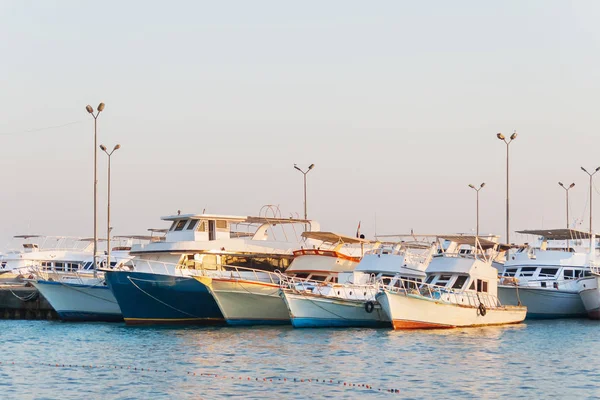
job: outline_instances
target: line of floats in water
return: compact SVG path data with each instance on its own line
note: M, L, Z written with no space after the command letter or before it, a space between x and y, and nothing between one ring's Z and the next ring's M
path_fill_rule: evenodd
M32 284L45 297L62 319L70 321L123 321L127 324L225 324L238 326L291 324L295 327L392 327L396 329L450 328L521 323L526 318L600 317L599 270L595 263L597 244L594 234L571 229L520 231L534 237L534 243L517 246L500 244L497 235L387 235L373 241L321 231L316 221L262 216L254 217L206 214L178 214L161 218L171 223L169 229L155 230L151 236L115 237L121 244L94 258L89 240L73 240L78 246L64 246L66 239L27 235L15 237L24 241L22 249L8 252L0 258L0 280L14 284Z

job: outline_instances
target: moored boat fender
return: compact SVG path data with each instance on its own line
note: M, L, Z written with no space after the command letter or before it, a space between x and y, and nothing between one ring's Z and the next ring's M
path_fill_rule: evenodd
M371 301L367 301L365 304L365 311L368 313L372 313L374 309L374 303Z
M486 308L484 304L480 302L480 303L478 307L478 314L482 316L485 316L487 312Z

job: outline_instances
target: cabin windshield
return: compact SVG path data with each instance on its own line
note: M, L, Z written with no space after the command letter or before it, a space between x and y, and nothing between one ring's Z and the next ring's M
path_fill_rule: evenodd
M453 286L452 284L452 289L462 289L468 279L468 276L466 275L459 275L454 282Z

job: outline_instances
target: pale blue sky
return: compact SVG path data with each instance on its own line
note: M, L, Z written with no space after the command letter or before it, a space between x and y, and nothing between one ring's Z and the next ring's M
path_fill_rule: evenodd
M504 234L504 145L495 138L496 131L520 133L512 148L512 229L564 226L564 193L556 182L577 182L572 192L572 217L583 216L588 184L580 165L590 169L600 165L597 100L600 87L600 3L589 1L306 1L300 2L262 1L170 1L5 1L0 2L0 110L1 171L0 248L15 234L32 233L92 236L92 174L93 120L85 111L85 104L107 103L99 122L99 141L110 147L118 142L123 146L113 157L113 225L117 234L142 233L146 228L163 226L158 217L177 211L255 215L263 204L279 204L285 215L292 211L302 214L302 177L292 165L317 164L309 176L309 216L320 221L323 229L353 234L360 219L366 236L373 235L377 214L377 233L470 231L475 225L475 195L466 185L487 182L481 194L481 231ZM99 153L100 233L105 231L106 157ZM62 128L31 132L26 131L80 121Z

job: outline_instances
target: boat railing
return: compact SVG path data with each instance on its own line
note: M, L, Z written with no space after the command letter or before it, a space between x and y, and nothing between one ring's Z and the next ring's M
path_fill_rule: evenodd
M337 297L346 299L359 298L373 298L378 291L378 285L373 282L362 284L354 284L350 283L342 284L329 281L322 281L283 275L282 273L280 284L281 289L291 291L300 294L306 293L316 295L331 297Z
M40 267L33 267L32 270L32 274L39 279L47 281L64 282L79 284L83 285L85 284L89 284L90 279L95 278L93 272L94 271L86 270L58 271Z
M589 265L590 269L590 271L592 274L593 275L600 276L600 264L596 263L595 261L591 261Z
M583 277L568 279L553 279L552 280L553 276L545 277L539 277L535 279L519 279L518 277L510 276L500 276L498 284L505 286L511 286L529 288L549 288L560 289L566 286L571 285L578 279ZM546 286L541 285L545 284Z
M198 276L203 276L213 278L229 279L250 280L271 283L279 285L279 279L280 273L231 265L210 263L205 264L200 261L187 262L185 266L180 263L172 263L160 261L134 258L126 261L120 269L148 272L156 274L160 274L185 277Z
M501 303L497 297L488 293L471 291L469 290L461 291L426 283L422 283L415 285L414 281L402 279L397 279L393 285L383 285L379 289L400 294L422 297L433 300L446 302L465 306L478 307L482 304L487 308L496 308L501 307Z

